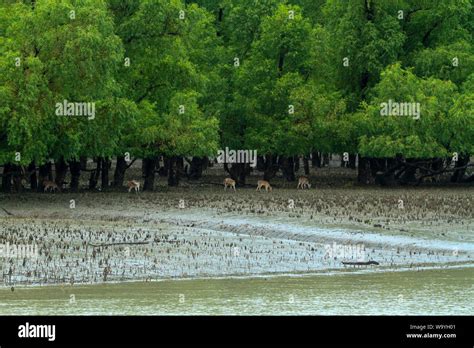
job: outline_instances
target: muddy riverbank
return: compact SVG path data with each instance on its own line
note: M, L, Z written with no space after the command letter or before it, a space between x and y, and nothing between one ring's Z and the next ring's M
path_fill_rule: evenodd
M29 258L3 258L1 273L4 286L97 283L138 280L150 281L163 279L288 274L303 274L334 271L351 272L355 269L342 263L376 261L378 265L358 266L371 271L471 265L474 258L474 234L472 211L472 189L403 189L383 190L368 188L298 190L282 188L267 194L244 188L235 193L225 192L219 187L203 187L196 189L189 187L166 189L152 193L128 194L123 192L1 195L0 206L9 211L0 216L0 243L16 245L33 244L39 247L38 256Z

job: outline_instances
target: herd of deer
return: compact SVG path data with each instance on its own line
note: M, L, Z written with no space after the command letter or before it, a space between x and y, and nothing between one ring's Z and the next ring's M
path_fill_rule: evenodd
M55 182L46 180L43 183L44 189L44 193L49 191L53 192L60 191L59 186ZM304 176L300 176L298 182L297 189L304 189L306 188L308 189L312 186L309 182L309 178ZM263 188L267 191L272 191L272 187L268 181L264 180L259 180L257 183L257 191L259 191ZM133 180L127 182L128 192L131 192L131 190L135 190L135 192L140 192L140 182ZM236 181L230 178L224 178L224 189L225 191L228 187L236 192Z
M297 189L304 189L306 188L308 189L312 186L309 182L309 178L305 176L300 176L298 182ZM272 191L272 187L268 181L264 180L258 180L257 187L256 191L261 191L262 187L267 191ZM228 187L236 192L236 181L230 178L224 178L224 189L225 191ZM135 188L135 192L138 192L140 188L140 182L134 181L128 181L127 184L128 188L128 192Z
M308 189L312 186L309 182L309 178L305 176L300 176L298 182L297 189L304 189L306 188ZM257 191L261 191L262 187L263 188L267 191L272 191L272 188L269 182L265 180L259 180L257 183ZM235 191L236 191L235 184L236 186L236 181L230 178L226 178L225 180L224 178L224 190L226 190L228 186L229 187Z
M60 191L60 187L54 182L52 181L47 180L43 181L44 192L49 192L47 191L53 192ZM128 190L129 193L134 188L137 193L140 189L140 183L137 181L133 180L127 182Z

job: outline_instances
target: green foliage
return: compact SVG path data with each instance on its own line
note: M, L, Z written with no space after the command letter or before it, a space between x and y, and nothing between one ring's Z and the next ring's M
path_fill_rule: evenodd
M440 46L433 49L430 48L422 50L418 53L414 59L414 67L415 65L417 75L424 76L433 76L445 80L449 80L461 85L474 70L474 47L470 42L464 41L457 41L457 42L444 46Z
M219 98L213 98L219 91L220 77L217 73L219 45L212 23L212 17L205 11L194 4L186 5L181 1L153 1L141 1L139 6L120 16L117 29L125 45L125 57L130 60L130 65L123 64L120 74L124 82L127 97L137 103L147 100L152 104L152 108L147 107L147 112L143 113L144 119L139 119L138 138L143 140L143 152L147 157L165 154L209 155L215 153L217 131L214 107L219 104ZM180 105L185 109L183 113L177 112ZM183 104L176 105L176 100L180 100Z
M445 1L409 0L355 0L351 1L329 0L54 0L21 1L5 0L0 3L0 164L15 163L17 151L21 154L20 164L44 163L50 159L124 155L128 151L133 157L214 155L220 146L236 149L256 149L259 154L292 155L307 154L312 151L357 153L372 157L432 158L448 156L454 152L474 154L474 49L473 45L474 15L472 0ZM65 101L95 104L95 118L62 116L55 114L56 104ZM420 103L420 118L381 115L381 104L389 102Z
M3 161L13 161L12 154L18 151L21 155L21 164L26 164L33 160L40 164L51 158L75 158L81 155L82 144L90 141L87 136L95 138L95 130L101 129L96 123L107 124L109 114L99 114L95 120L90 120L84 117L73 117L59 116L55 114L55 105L64 101L95 103L112 96L118 88L115 81L117 64L122 55L120 39L114 35L114 27L104 2L90 1L45 1L37 1L34 8L18 3L8 8L17 14L16 19L9 22L5 33L7 39L2 41L2 86L2 92L7 96L0 117L3 129L7 129L6 144L1 148ZM107 129L110 134L100 146L107 148L114 145L108 141L115 138L116 127ZM20 59L17 67L16 63L16 58Z
M245 142L248 147L257 149L261 154L293 154L299 147L297 140L291 134L290 128L294 126L293 113L289 110L293 102L289 99L292 91L302 85L310 70L309 62L310 52L307 38L311 33L311 27L308 21L303 18L298 7L280 5L273 16L266 18L262 21L260 37L254 42L249 56L237 73L236 85L238 86L236 101L244 107L246 129ZM289 17L290 11L294 11L294 18Z
M456 150L450 146L454 120L449 117L449 112L452 106L453 96L457 95L457 88L453 83L432 78L426 79L419 78L410 71L402 69L399 64L394 64L381 73L381 81L373 88L373 94L369 104L364 105L364 109L359 116L358 121L363 132L360 145L360 151L363 155L373 157L393 157L401 155L407 158L427 158L442 157ZM419 115L381 115L382 104L390 101L400 103L415 103L419 105L420 111ZM456 131L464 133L462 129L456 126ZM466 134L461 134L464 139Z

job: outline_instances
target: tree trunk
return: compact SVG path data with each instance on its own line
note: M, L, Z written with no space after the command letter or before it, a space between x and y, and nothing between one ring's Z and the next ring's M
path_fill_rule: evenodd
M272 155L273 154L269 154L265 156L265 161L264 180L270 181L276 174L277 173L279 168L277 162L277 158Z
M310 175L310 171L309 162L308 156L304 156L303 159L304 172L306 176Z
M70 190L73 192L77 192L79 188L79 183L81 172L81 161L72 160L68 162L70 163L69 164L71 176Z
M349 168L354 169L356 169L357 154L349 154Z
M246 177L250 172L250 166L249 164L239 163L235 163L229 168L227 163L224 163L224 167L225 169L230 175L233 180L235 180L238 185L245 185L246 181Z
M294 163L294 171L297 172L299 171L300 167L300 156L295 156L293 157Z
M358 172L358 182L364 184L369 184L371 175L370 172L370 163L369 158L363 157L359 157Z
M331 154L327 153L326 155L326 153L321 155L322 159L322 167L327 166L329 166L331 157Z
M450 181L453 183L457 183L462 182L464 176L466 171L466 168L461 168L463 169L458 169L454 171L453 175L451 176ZM469 155L468 155L460 154L458 160L455 164L455 167L461 167L465 166L469 163L470 159Z
M4 168L2 178L2 191L5 193L10 193L12 188L12 182L11 184L12 179L12 175L11 174L12 170L12 166L8 163L4 165Z
M80 159L80 169L83 170L87 170L87 162L88 158L85 156L81 156Z
M280 156L279 161L280 166L282 170L283 176L287 181L291 182L296 180L295 175L293 156L288 157L284 156Z
M347 164L345 160L344 162L344 154L341 154L340 161L340 166L343 168L347 167Z
M158 172L160 177L168 177L169 160L170 159L164 156L162 157L163 165L163 166L159 168ZM159 166L159 160L157 163L157 166ZM143 175L145 175L144 172Z
M257 156L257 165L256 167L258 171L264 172L266 167L265 157L263 156Z
M143 159L142 166L143 174L145 178L144 185L143 189L146 191L153 191L154 189L155 173L155 169L158 161L156 156L151 158L149 158Z
M442 169L443 165L443 159L441 158L435 158L432 163L431 168L434 171L438 171Z
M319 152L315 151L313 152L312 153L311 158L312 166L314 167L321 168L321 157Z
M52 171L52 163L48 162L44 164L39 166L39 177L38 190L39 192L43 192L44 188L43 182L46 180L52 181L53 180Z
M371 173L375 178L375 183L384 186L392 186L397 184L397 179L395 176L396 171L400 166L397 160L398 159L388 158L377 160L376 165L371 165ZM373 167L376 169L372 170L372 168Z
M62 188L65 180L68 168L68 166L64 159L65 158L61 156L58 161L55 162L55 166L56 176L55 181L59 188Z
M196 180L201 178L204 167L208 165L206 164L209 162L207 157L193 157L191 163L190 167L189 178L192 180Z
M411 167L407 166L404 171L400 176L399 178L399 182L402 184L415 183L417 182L416 176L417 168L415 167ZM406 160L406 162L411 162L408 160Z
M24 173L22 171L22 166L18 165L12 165L13 175L12 175L14 191L20 193L23 189L22 181Z
M102 164L102 160L99 156L97 159L96 157L96 169L92 171L91 172L89 180L89 189L92 190L96 188L101 171Z
M185 170L184 161L184 157L182 156L177 156L176 159L176 165L179 178L180 177L183 175L187 177L188 177L187 171Z
M127 168L127 163L125 159L125 156L117 156L116 167L115 166L114 177L113 186L117 188L118 187L122 187L124 182L125 172Z
M101 163L102 161L101 181L101 190L104 191L108 190L109 186L109 179L110 159L107 157L103 157Z
M31 162L28 167L27 170L29 174L29 179L30 187L32 191L36 191L38 188L38 183L36 170L36 166L34 162Z
M179 157L174 156L170 158L169 159L168 165L169 163L168 172L168 186L177 186L179 185L180 175L180 169L182 169L182 162L181 162Z

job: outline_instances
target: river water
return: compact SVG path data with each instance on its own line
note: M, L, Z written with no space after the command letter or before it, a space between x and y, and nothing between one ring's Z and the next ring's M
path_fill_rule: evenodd
M4 287L0 288L0 315L474 315L474 267L370 272L362 270L299 276L285 276L242 278L171 280L109 284L27 287L11 289Z

